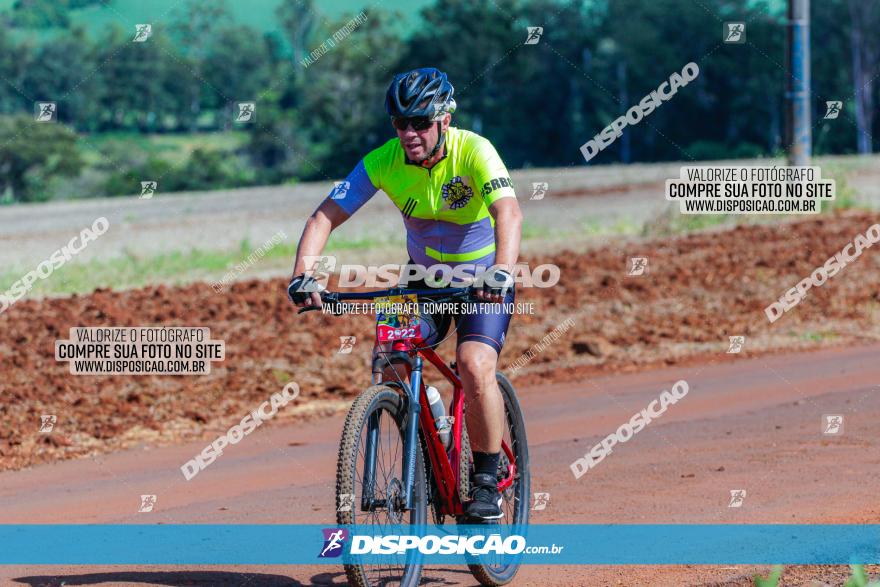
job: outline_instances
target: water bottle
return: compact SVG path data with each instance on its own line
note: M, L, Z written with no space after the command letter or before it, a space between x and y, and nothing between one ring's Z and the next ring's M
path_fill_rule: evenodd
M432 386L427 386L426 391L427 397L429 402L432 415L440 438L446 448L449 448L451 441L451 427L448 419L445 415L445 410L441 396L438 390Z

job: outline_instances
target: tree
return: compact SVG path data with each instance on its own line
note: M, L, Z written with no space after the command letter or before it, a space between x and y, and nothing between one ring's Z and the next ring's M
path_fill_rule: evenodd
M876 2L861 0L849 0L848 4L851 18L851 49L857 135L857 147L859 153L872 153L871 132L874 120L874 97L873 97L875 73L880 63L880 42L877 31L880 27L880 8Z
M814 101L813 155L833 153L852 153L858 150L857 133L849 132L854 115L853 89L856 84L852 64L852 21L847 16L847 0L828 0L821 2L811 2L811 26L810 35L814 48L811 52L811 91ZM845 108L838 119L823 120L827 107L826 101L843 101ZM821 40L821 46L817 46L817 40Z
M440 0L434 5L421 11L425 24L410 39L399 69L405 70L417 67L434 66L447 72L456 90L455 96L460 113L455 116L464 125L497 141L500 132L504 132L510 124L509 109L519 107L517 81L521 80L514 58L523 51L526 29L515 21L523 15L518 3L511 0L501 0L496 3L472 2L465 0Z
M0 116L0 197L17 201L34 201L48 199L48 185L54 180L78 175L84 164L76 148L76 134L69 128L59 123L40 123L27 116L20 115L12 117Z
M291 46L293 57L292 61L298 64L301 60L310 50L308 44L311 40L316 25L317 15L313 0L283 0L276 9L275 13L280 23L286 38Z
M142 132L154 132L164 130L168 124L167 119L174 119L178 128L190 120L190 105L184 97L191 88L189 71L185 62L175 54L176 49L168 35L162 27L157 27L149 39L142 43L133 43L131 34L117 27L112 27L99 39L96 60L104 65L98 70L102 80L103 95L100 122L103 130L112 129L136 129Z
M257 98L260 93L270 86L272 64L268 45L265 38L260 37L252 28L236 26L223 29L217 32L209 46L203 69L205 79L210 86L217 88L236 101L249 101ZM230 105L219 95L213 92L213 99L206 100L206 104L213 108L224 110Z
M322 177L321 170L312 159L299 122L296 109L282 108L279 104L279 92L272 91L264 94L262 99L256 104L256 121L248 126L248 141L243 150L257 172L259 182L268 184L282 182L293 177L306 177L313 176Z
M11 29L0 25L0 77L0 105L0 113L9 113L29 111L35 98L24 92L22 88L29 73L29 62L34 51L33 47L29 42L16 43L12 40Z
M36 100L56 101L58 105L58 119L63 122L74 125L83 130L96 130L103 89L102 79L95 71L95 61L93 45L89 40L84 29L79 26L71 31L58 37L51 42L40 45L35 51L23 89Z
M190 131L197 131L198 121L202 108L203 86L208 84L203 76L204 66L211 40L215 37L217 30L229 20L229 12L226 0L188 0L187 4L176 12L175 21L171 27L187 61L188 76L185 78L188 83L187 95L190 107ZM221 88L209 87L214 92L229 95Z
M41 29L55 27L65 27L69 25L68 9L65 2L60 2L56 0L16 0L12 7L10 18L10 24L16 27Z
M380 11L370 11L366 20L345 37L336 40L327 52L307 67L298 62L294 66L302 71L295 78L295 89L298 98L295 110L282 106L283 94L275 92L276 113L269 109L268 119L260 112L268 111L258 103L257 123L252 128L251 152L261 152L264 164L268 154L283 155L284 165L297 167L302 178L325 179L344 176L366 152L391 138L392 131L384 110L384 94L402 49L398 34L389 27L389 15ZM351 17L343 17L322 29L322 38L329 38L350 21ZM271 103L271 95L266 95L267 101Z

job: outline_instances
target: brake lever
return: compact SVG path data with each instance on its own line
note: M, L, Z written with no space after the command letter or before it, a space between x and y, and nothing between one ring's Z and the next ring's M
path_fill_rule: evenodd
M321 310L322 312L337 316L342 315L346 313L344 307L335 300L328 299L326 300L322 300L322 306L310 306L299 309L298 314L305 312L316 310Z
M320 294L322 306L308 306L299 309L297 313L301 314L305 312L323 309L323 304L333 303L334 304L338 304L338 299L337 294L333 292L321 291ZM344 312L340 311L331 311L330 313L334 315L340 315Z

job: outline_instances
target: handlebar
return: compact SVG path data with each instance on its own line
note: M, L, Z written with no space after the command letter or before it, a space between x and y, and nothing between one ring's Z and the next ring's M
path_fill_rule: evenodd
M464 287L432 288L423 289L407 288L400 287L368 292L353 292L349 293L333 292L325 290L320 292L321 303L335 303L356 300L370 300L381 297L404 295L416 295L421 298L435 299L439 297L441 301L449 301L459 299L466 301L475 301L471 287L467 286ZM299 309L298 313L321 309L317 306L310 306Z

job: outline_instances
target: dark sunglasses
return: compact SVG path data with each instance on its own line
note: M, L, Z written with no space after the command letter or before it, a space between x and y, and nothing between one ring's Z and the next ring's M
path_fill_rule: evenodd
M416 131L423 131L429 128L434 123L429 117L423 116L417 117L396 117L392 118L392 124L397 130L404 131L410 126Z

